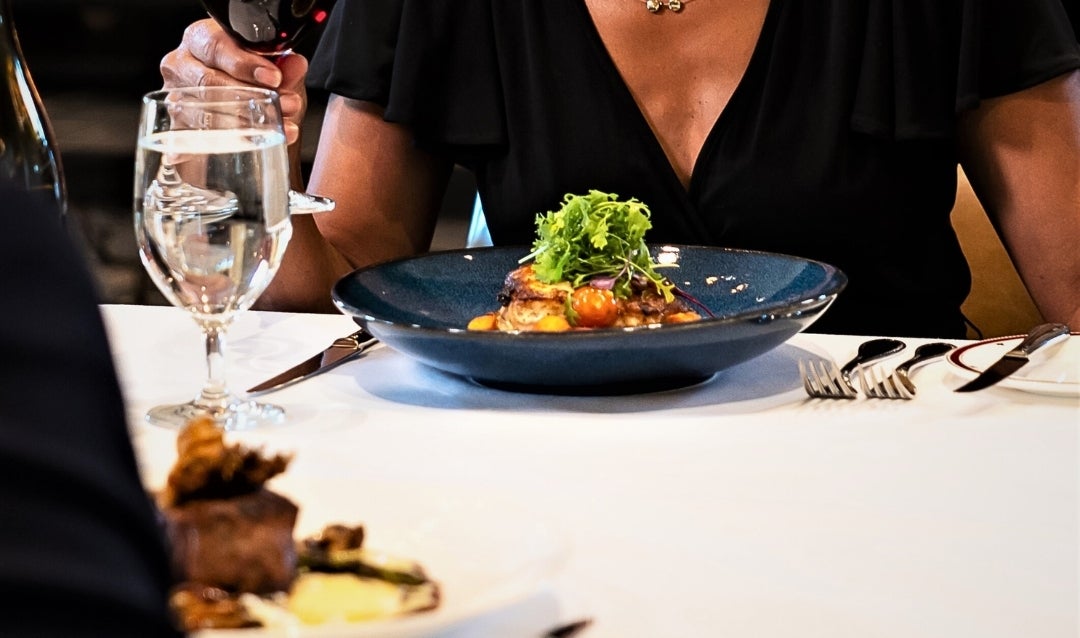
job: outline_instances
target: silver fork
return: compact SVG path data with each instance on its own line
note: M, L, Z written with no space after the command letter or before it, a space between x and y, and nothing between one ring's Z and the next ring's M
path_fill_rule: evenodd
M850 360L840 369L834 361L799 361L798 366L805 390L810 397L821 398L854 399L858 394L852 380L853 373L862 366L902 351L906 346L903 342L893 339L880 338L867 341L860 345L856 356Z
M919 346L911 358L897 366L893 372L887 375L874 368L860 368L858 373L861 390L870 398L911 400L916 395L916 387L909 376L914 368L946 354L956 347L952 344L941 342L935 342Z

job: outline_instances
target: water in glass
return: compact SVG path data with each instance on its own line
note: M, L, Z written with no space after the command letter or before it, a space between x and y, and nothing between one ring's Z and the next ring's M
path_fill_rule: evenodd
M226 388L224 336L235 315L248 309L268 286L280 264L291 233L286 145L277 95L272 91L234 87L171 89L144 97L142 124L137 147L135 190L135 229L140 256L153 281L171 303L188 311L206 335L208 378L200 394L190 402L153 408L146 417L154 423L179 427L197 415L209 415L225 429L245 429L284 422L282 408L236 397Z

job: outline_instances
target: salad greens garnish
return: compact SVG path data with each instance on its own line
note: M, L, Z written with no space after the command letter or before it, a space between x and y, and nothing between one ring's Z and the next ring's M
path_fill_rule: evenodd
M530 253L521 259L521 264L532 259L534 272L539 280L546 283L569 281L575 289L589 282L596 287L610 288L618 298L630 297L632 281L644 279L652 283L669 303L676 293L675 285L655 271L660 265L653 261L644 239L646 232L652 227L649 207L637 199L620 200L616 194L591 189L587 195L565 194L560 209L540 214L536 217L537 236Z

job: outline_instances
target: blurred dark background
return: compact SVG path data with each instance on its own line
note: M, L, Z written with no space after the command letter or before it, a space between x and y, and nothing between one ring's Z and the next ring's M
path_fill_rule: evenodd
M69 221L83 245L99 283L102 299L108 303L166 303L143 270L137 255L132 224L132 198L137 115L142 94L162 87L158 66L162 57L180 42L185 26L207 15L197 0L11 0L14 24L33 79L48 112L63 163L68 190ZM463 246L474 193L470 175L458 169L447 195L433 249ZM306 170L310 170L326 95L311 91L303 154ZM297 49L308 55L316 43L310 39Z

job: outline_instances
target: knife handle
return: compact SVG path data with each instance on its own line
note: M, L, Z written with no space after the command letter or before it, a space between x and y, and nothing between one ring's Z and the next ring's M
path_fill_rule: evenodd
M1038 349L1048 344L1068 336L1070 332L1069 326L1059 323L1047 323L1034 327L1017 347L1016 346L1009 354L1028 356Z

